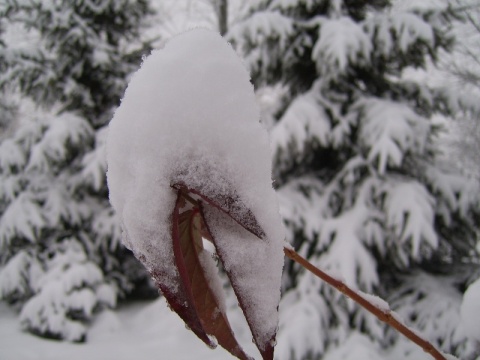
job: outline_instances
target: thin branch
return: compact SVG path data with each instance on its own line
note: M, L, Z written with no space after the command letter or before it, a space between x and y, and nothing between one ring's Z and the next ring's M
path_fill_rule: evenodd
M430 354L435 360L448 360L432 344L418 335L395 317L391 310L384 310L376 306L360 294L349 287L343 282L338 280L316 267L300 255L294 250L290 248L284 247L284 252L286 256L300 265L354 301L379 319L395 329L419 346L426 352ZM177 183L171 186L180 191L183 198L194 206L198 206L199 202L193 198Z
M380 320L386 323L398 331L419 346L437 360L446 360L445 356L440 353L432 344L418 335L412 330L396 319L390 310L383 310L373 304L368 300L342 282L334 278L316 267L307 260L298 254L295 250L285 247L284 252L286 256L300 265L345 295L353 300L368 311L374 315Z

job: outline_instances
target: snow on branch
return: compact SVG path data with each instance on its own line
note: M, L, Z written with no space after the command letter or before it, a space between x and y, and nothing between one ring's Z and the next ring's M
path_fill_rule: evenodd
M403 53L407 53L414 45L420 42L424 43L430 48L434 48L434 34L432 26L419 16L411 12L400 12L398 11L393 14L384 14L376 16L366 20L365 25L366 31L374 37L375 46L375 50L380 52L383 56L389 56L397 48Z
M6 139L1 142L0 147L0 173L8 174L13 173L23 168L27 160L26 155L24 151L20 145L13 139Z
M48 169L56 164L66 160L72 150L90 143L93 137L93 130L89 124L85 119L76 116L72 114L65 113L61 116L52 119L47 130L41 140L32 147L29 162L28 160L27 170L37 169Z
M28 283L28 279L35 279L41 272L41 268L37 261L26 251L20 251L7 262L0 272L0 299L5 300L8 302L15 302L24 299L28 294L31 284Z
M401 245L409 242L411 249L411 256L415 259L420 259L421 255L420 250L425 244L434 249L438 247L439 240L434 228L435 206L435 200L429 193L425 186L417 182L400 182L390 181L385 185L388 190L385 205L387 215L387 225L393 232Z
M385 174L387 166L396 167L401 167L406 152L421 152L426 143L429 125L426 119L417 114L407 105L393 101L375 98L358 100L355 106L362 120L360 136L360 141L368 148L368 159L372 162L376 160L378 163L377 167L380 174Z
M373 47L370 38L359 24L355 23L350 17L342 17L335 19L325 19L321 21L319 32L319 39L315 44L312 51L312 59L316 62L319 73L325 76L330 76L345 72L351 64L368 64L370 60L370 55Z
M89 260L78 240L72 238L65 241L59 248L54 257L47 262L45 270L41 273L33 286L35 293L24 305L20 314L20 320L23 328L31 332L53 338L79 342L84 341L86 336L86 322L91 320L94 310L100 307L112 307L117 303L114 289L105 279L100 268Z
M308 93L295 99L292 104L288 109L279 122L273 129L271 135L271 144L275 147L287 148L289 143L294 143L300 153L303 152L305 144L314 138L321 145L326 147L330 142L330 138L331 126L330 121L327 115L318 104L312 93Z
M262 12L254 13L251 17L240 24L235 25L229 32L229 36L233 38L238 39L245 37L246 40L254 44L259 44L263 42L265 37L270 37L278 42L277 45L281 47L287 46L287 41L293 30L293 21L289 18L284 16L279 12L273 11L271 12Z
M39 234L39 230L46 225L46 221L40 209L39 205L31 195L27 193L22 193L12 201L7 209L2 215L0 222L0 244L2 244L2 248L6 248L4 244L8 244L15 238L25 239L31 242L35 242Z

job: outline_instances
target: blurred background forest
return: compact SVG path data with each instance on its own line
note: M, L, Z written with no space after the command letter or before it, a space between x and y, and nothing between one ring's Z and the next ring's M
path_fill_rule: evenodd
M226 351L206 349L166 307L142 266L122 244L120 226L108 201L104 144L110 120L132 74L152 49L160 48L170 37L196 25L218 30L233 46L250 72L262 114L261 120L271 135L274 185L278 194L289 242L315 265L343 277L350 286L381 296L410 324L441 349L462 359L480 358L480 102L480 5L475 0L376 1L350 0L3 0L0 4L0 306L0 359L72 359L189 358L228 359ZM276 358L280 359L429 359L428 355L296 265L285 263ZM241 319L233 293L226 289L234 329L249 347L251 336Z

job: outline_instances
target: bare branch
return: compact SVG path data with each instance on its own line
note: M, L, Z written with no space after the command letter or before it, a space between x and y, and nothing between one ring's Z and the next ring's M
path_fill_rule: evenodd
M429 342L421 337L415 332L401 322L395 317L395 313L390 310L384 310L371 303L371 302L359 293L351 289L347 285L324 272L316 267L292 249L288 248L284 248L285 255L336 289L353 300L358 304L377 317L381 321L386 323L398 331L419 346L426 352L430 354L435 360L446 360L445 356Z

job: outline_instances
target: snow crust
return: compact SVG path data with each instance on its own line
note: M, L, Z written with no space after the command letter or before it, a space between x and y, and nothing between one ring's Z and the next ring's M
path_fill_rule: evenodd
M272 334L278 324L277 313L265 309L276 309L280 296L281 274L283 259L284 228L279 215L277 198L271 183L271 165L268 134L259 121L259 112L248 73L232 48L216 33L202 29L196 29L172 38L162 50L154 51L144 62L140 70L132 78L122 102L110 124L107 142L108 183L111 203L121 219L124 243L143 259L150 271L155 268L157 274L161 274L161 281L174 292L179 275L173 263L170 219L176 196L171 183L182 182L192 188L200 189L205 196L225 195L239 198L253 214L265 233L264 239L259 239L239 228L238 224L232 224L226 216L207 207L211 230L216 240L222 242L224 266L237 276L238 285L246 288L242 303L259 309L252 325L257 333Z

